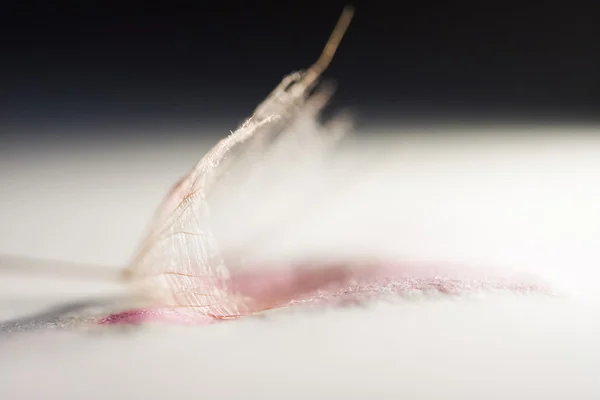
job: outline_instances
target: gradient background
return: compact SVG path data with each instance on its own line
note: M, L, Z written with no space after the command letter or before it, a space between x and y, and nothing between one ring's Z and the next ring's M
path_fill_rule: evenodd
M136 135L147 137L204 133L219 136L245 118L286 73L309 66L318 55L346 2L278 4L176 1L164 2L129 1L81 2L4 1L0 7L0 25L2 42L0 134L3 140L48 139L85 140ZM326 77L333 77L340 87L332 106L356 112L361 128L394 124L492 124L595 123L600 97L600 28L597 23L600 13L592 5L585 7L558 2L466 5L459 2L407 2L397 6L385 2L354 2L357 13Z

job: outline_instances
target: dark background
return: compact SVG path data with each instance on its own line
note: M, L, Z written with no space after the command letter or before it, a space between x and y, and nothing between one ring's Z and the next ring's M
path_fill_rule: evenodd
M162 126L207 126L213 124L236 127L287 73L309 66L317 58L346 1L253 3L186 1L121 1L5 1L0 4L1 47L0 82L0 136L17 136L28 127L35 127L39 135L59 126L85 136L86 131L77 127L124 125L140 128ZM600 14L592 2L583 8L568 2L509 3L505 2L458 3L454 2L355 2L356 15L326 76L335 79L339 87L332 108L353 110L360 125L387 125L395 123L521 123L525 124L596 123L600 101Z

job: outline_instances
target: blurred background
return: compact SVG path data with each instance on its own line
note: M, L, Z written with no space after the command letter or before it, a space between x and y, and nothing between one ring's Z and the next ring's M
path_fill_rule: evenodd
M346 1L278 3L256 2L239 3L184 1L107 1L65 2L8 0L0 4L0 19L2 59L0 66L0 137L5 147L7 141L90 140L129 136L223 135L245 117L287 73L309 66L318 56ZM325 78L333 78L340 87L331 108L354 111L362 128L395 125L439 126L473 124L595 124L600 103L600 28L597 23L600 13L593 5L587 7L559 2L486 2L476 5L459 2L402 2L355 1L356 15Z

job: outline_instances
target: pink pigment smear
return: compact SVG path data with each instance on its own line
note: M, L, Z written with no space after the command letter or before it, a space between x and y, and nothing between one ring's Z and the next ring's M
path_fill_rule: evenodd
M110 315L99 320L97 324L106 325L137 325L145 323L157 323L181 325L203 325L210 324L218 321L214 318L197 313L182 312L180 309L158 307L156 308L136 309Z
M211 316L185 308L172 308L160 307L148 309L137 309L111 315L98 321L99 324L131 324L158 323L188 325L205 325L228 319L235 319L273 309L304 304L323 306L341 306L359 303L387 295L404 296L412 294L437 294L455 296L472 293L499 292L518 294L538 293L550 295L554 293L535 276L527 276L522 274L500 273L491 269L447 268L425 265L397 264L393 265L378 262L359 265L333 264L316 267L314 262L311 267L299 267L282 270L272 269L242 273L233 276L224 289L245 299L240 308L245 310L242 314L225 317Z

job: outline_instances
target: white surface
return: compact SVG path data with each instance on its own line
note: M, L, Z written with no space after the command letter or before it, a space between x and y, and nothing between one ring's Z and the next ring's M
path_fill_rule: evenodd
M506 296L456 300L440 299L379 303L366 308L277 314L262 320L248 320L199 328L157 327L99 336L56 332L0 337L0 399L58 398L170 398L174 397L239 398L524 398L600 398L599 311L596 294L599 234L600 141L591 136L541 141L474 140L451 136L444 141L406 139L397 151L389 176L363 181L372 188L363 201L375 202L392 182L401 182L403 202L388 220L401 234L401 251L413 258L464 257L531 269L548 275L555 283L563 283L569 295L564 298ZM0 252L119 266L126 262L144 233L152 213L172 183L191 167L207 146L174 141L160 145L130 144L48 149L34 154L13 152L0 158ZM330 233L311 242L299 232L302 246L344 242L334 214L323 229ZM389 213L395 199L382 199L374 208ZM380 224L376 244L391 240ZM372 219L367 215L352 222L359 227Z

